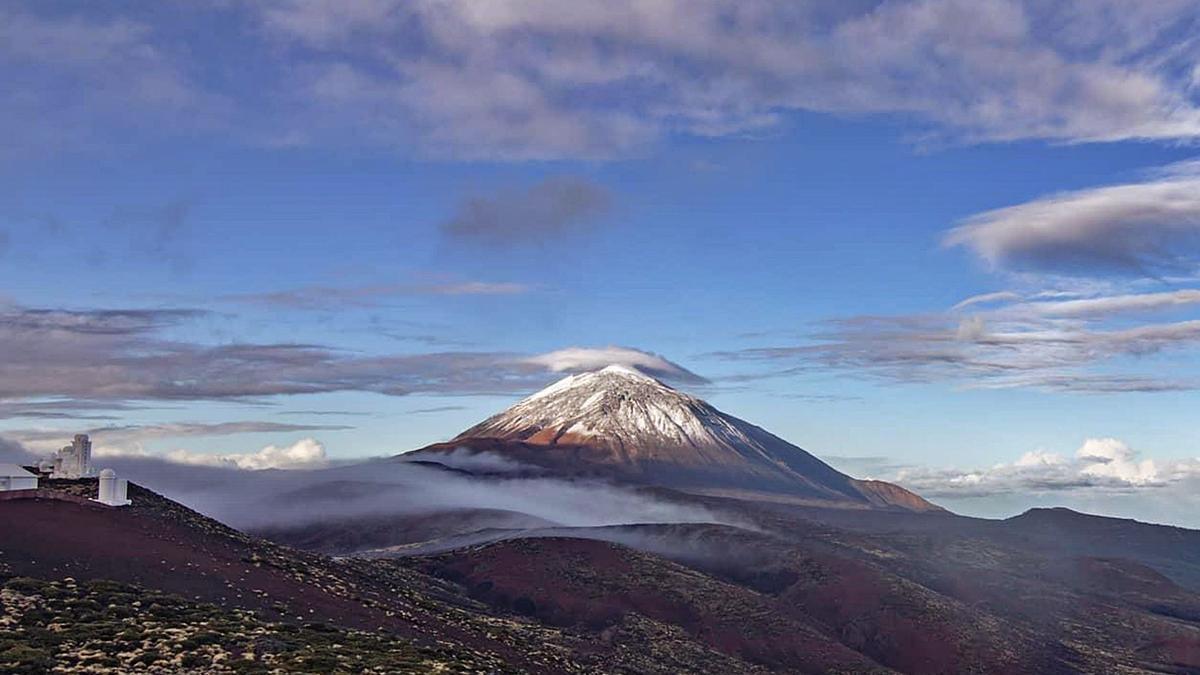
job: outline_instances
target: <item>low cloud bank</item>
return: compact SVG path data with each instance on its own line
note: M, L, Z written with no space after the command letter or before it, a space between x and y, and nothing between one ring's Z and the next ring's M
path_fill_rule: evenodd
M116 448L103 446L96 448L94 455L97 459L128 458L158 458L168 463L190 466L202 466L241 470L292 469L314 469L329 465L324 444L312 438L305 438L286 446L268 445L255 452L222 454L201 453L183 449L170 450L164 453L151 453L141 449Z
M1032 494L1056 492L1125 493L1151 489L1180 488L1200 483L1200 459L1161 460L1141 457L1140 453L1122 441L1114 438L1090 438L1071 456L1038 450L1025 453L1012 463L1000 463L988 468L971 470L904 467L898 469L890 478L928 497L935 498L949 497L960 498L983 497L1012 494Z
M535 468L522 463L492 452L477 452L465 447L459 447L447 453L439 453L436 458L436 462L451 468L480 473L517 473Z
M530 477L522 474L475 476L466 473L395 460L380 460L321 471L272 472L265 483L255 485L256 495L246 495L242 488L196 495L201 509L232 525L243 528L289 527L313 522L382 515L410 516L460 510L496 510L523 514L560 526L583 527L639 523L720 522L729 520L705 508L663 500L638 489L592 480L575 480L547 477ZM496 468L495 458L456 462L461 466Z
M255 453L216 456L178 451L161 455L124 451L108 452L98 448L96 456L122 476L239 529L285 528L323 521L392 515L399 517L471 509L510 511L566 528L645 523L720 523L738 525L738 521L698 506L667 501L639 489L596 481L527 476L515 473L524 466L492 453L473 454L464 450L439 458L456 471L392 459L379 459L358 464L320 468L329 465L323 445L312 439L304 439L289 446L268 446ZM18 443L0 438L0 461L31 462L39 457ZM485 476L471 475L471 471L489 473Z
M961 515L989 518L1008 518L1035 507L1064 507L1087 513L1200 529L1200 457L1165 458L1146 455L1118 438L1088 438L1073 452L1031 450L1012 460L985 467L933 467L916 465L887 456L823 457L838 468L857 476L876 478L900 484Z

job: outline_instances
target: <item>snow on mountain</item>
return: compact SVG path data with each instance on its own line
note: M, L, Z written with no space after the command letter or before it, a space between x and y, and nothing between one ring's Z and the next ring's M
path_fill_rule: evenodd
M903 505L907 508L936 508L899 487L858 481L839 472L802 449L754 425L724 413L700 399L674 389L634 369L617 365L566 377L467 430L443 447L469 447L512 455L523 461L570 471L597 469L651 483L702 491L763 490L811 499L848 501L872 505Z
M702 400L675 390L648 376L623 366L613 365L600 370L570 376L536 393L503 412L464 432L460 437L479 437L518 438L548 445L563 443L602 444L621 450L631 460L658 448L690 448L697 461L721 462L729 450L740 452L744 449L763 454L753 439L739 427L739 421L724 415Z

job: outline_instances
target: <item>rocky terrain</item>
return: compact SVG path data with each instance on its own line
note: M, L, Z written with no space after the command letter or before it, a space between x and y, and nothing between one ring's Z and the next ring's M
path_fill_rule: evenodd
M1056 511L1047 515L1091 523L1049 547L1043 513L1007 521L979 521L946 514L908 514L903 521L830 522L847 516L844 508L820 512L786 505L739 502L746 527L697 523L571 528L519 528L486 544L381 557L331 557L290 548L235 531L138 486L130 486L134 506L122 509L45 499L0 502L0 603L0 670L7 672L427 672L653 673L866 672L943 673L1200 672L1200 594L1172 576L1172 569L1190 570L1195 533ZM1161 547L1140 550L1156 564L1086 550L1110 542L1114 528L1145 542L1161 539ZM60 487L87 492L86 480Z
M502 661L453 648L423 645L378 633L350 630L320 623L287 623L266 620L253 612L193 601L140 587L103 580L79 582L69 577L56 581L14 576L0 585L0 671L8 673L185 672L265 674L276 672L392 673L398 671L464 673L505 669Z

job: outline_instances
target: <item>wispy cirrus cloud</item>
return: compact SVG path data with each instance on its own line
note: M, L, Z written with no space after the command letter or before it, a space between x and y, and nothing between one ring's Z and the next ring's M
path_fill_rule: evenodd
M1191 140L1200 134L1193 68L1200 46L1179 37L1196 32L1194 5L1187 0L1134 3L1104 0L1084 4L1010 0L933 0L795 3L782 0L682 0L569 4L545 0L504 2L376 0L353 2L270 2L183 6L168 14L134 4L71 9L34 3L3 13L0 68L24 73L0 98L7 139L79 144L87 134L135 140L204 130L249 142L279 145L326 144L371 145L410 154L513 160L630 156L678 135L739 136L767 133L794 112L896 115L921 136L967 143L1032 139L1084 142L1132 139ZM258 67L211 72L216 47ZM60 141L52 132L74 132Z
M411 415L416 415L435 414L445 412L450 412L462 410L466 410L467 406L451 405L445 406L436 406L409 410L404 412L404 414Z
M56 448L69 441L75 433L88 433L96 443L108 446L139 446L143 442L157 439L224 436L260 433L278 434L317 431L340 431L354 428L343 425L290 424L251 420L246 421L207 423L182 422L159 424L108 425L69 431L41 429L11 430L4 432L10 437L30 447L45 447Z
M280 411L275 414L285 416L315 416L319 417L324 416L332 417L343 416L348 417L371 416L373 413L362 411L332 410L323 410L308 409L304 410L294 410Z
M56 11L36 2L0 8L0 70L11 84L0 95L6 140L0 147L2 158L33 147L41 151L112 143L139 135L139 128L151 127L178 133L217 128L227 122L232 103L225 94L203 84L194 74L199 69L164 36L165 28L149 16L127 16L124 12Z
M1043 301L1028 303L1024 308L1046 316L1067 317L1106 317L1120 314L1152 312L1156 311L1189 308L1200 304L1200 289L1179 289L1171 291L1094 297L1052 301Z
M98 459L147 460L163 462L169 465L176 465L250 471L273 469L292 470L307 470L324 468L330 464L324 444L314 438L305 438L288 445L267 445L256 451L240 453L204 453L183 449L176 449L163 452L149 452L137 446L129 447L98 446L93 453Z
M510 282L451 281L443 282L363 285L342 287L334 286L311 286L289 290L231 295L226 297L226 301L288 309L323 310L335 310L350 307L373 307L397 298L412 296L504 296L525 294L533 289L528 285Z
M62 420L102 421L119 419L117 413L141 409L141 406L111 401L54 398L50 399L41 398L29 400L0 400L0 420L14 419Z
M980 294L969 297L955 304L951 309L954 310L959 310L978 305L985 305L1000 302L1007 302L1021 299L1020 295L1011 291L999 291Z
M538 369L518 364L513 356L486 352L442 352L425 354L369 356L345 352L320 345L235 343L214 345L166 340L161 331L203 314L190 309L72 310L8 307L0 324L0 343L4 348L4 358L0 360L0 399L63 398L122 401L137 400L217 400L354 390L396 395L420 391L450 393L510 391L537 381Z
M828 321L795 343L723 352L719 358L768 365L773 369L818 368L903 383L949 382L972 388L1025 388L1086 393L1169 392L1200 389L1200 373L1184 362L1200 345L1200 186L1200 162L1185 162L1157 169L1143 182L1059 194L973 216L946 234L945 243L970 249L1002 276L1011 289L975 294L944 310L907 315L846 317Z
M270 397L349 391L368 392L392 396L420 393L451 395L508 394L526 392L545 384L556 372L622 363L656 374L695 381L703 378L655 354L630 348L577 348L541 355L477 351L447 351L411 354L361 354L313 344L286 343L264 344L253 343L207 344L165 339L162 331L204 314L189 309L65 310L8 306L0 323L0 402L25 406L42 399L82 400L123 405L131 401L262 400Z
M15 333L34 335L67 335L74 334L104 336L136 335L153 332L207 314L205 310L185 308L115 309L96 309L78 310L54 308L31 308L12 305L0 305L0 325L5 330Z
M801 344L755 348L715 353L716 357L735 362L766 365L773 368L802 366L859 375L896 383L948 382L971 388L1031 388L1082 393L1165 392L1200 388L1200 378L1181 373L1139 369L1137 360L1200 346L1200 319L1117 328L1102 328L1093 323L1044 317L1039 314L1007 313L1003 310L965 315L952 312L905 316L864 316L830 321Z
M339 105L356 102L392 105L445 152L468 156L515 157L607 156L649 144L671 133L717 136L760 132L780 122L783 112L901 113L947 136L974 141L1038 138L1097 141L1131 138L1193 138L1200 129L1200 118L1184 67L1192 50L1172 54L1162 38L1195 23L1187 3L1166 3L1147 8L1105 2L1089 6L1089 13L1069 5L1001 0L925 0L879 3L696 2L606 3L584 7L537 0L481 6L467 0L447 3L370 3L371 11L353 12L322 4L280 2L264 8L264 24L279 40L307 45L325 56L313 61L312 96ZM1090 20L1090 12L1112 15L1113 24ZM1071 31L1036 30L1046 25L1071 26ZM390 58L363 58L371 49Z

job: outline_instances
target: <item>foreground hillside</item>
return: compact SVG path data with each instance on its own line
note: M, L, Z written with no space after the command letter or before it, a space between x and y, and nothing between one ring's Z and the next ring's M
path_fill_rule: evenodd
M393 516L395 526L375 535L423 540L371 555L329 558L246 535L133 485L134 506L122 509L43 499L0 501L0 572L5 619L0 624L0 670L199 672L421 672L642 673L951 673L1200 672L1200 595L1172 575L1190 569L1197 533L1058 512L1005 521L979 521L940 514L829 510L710 498L710 506L739 513L743 526L691 523L569 528L527 520L510 529L488 527L496 514L436 518L431 528L414 525L425 517ZM1115 530L1145 545L1145 560L1114 556L1097 546ZM301 543L326 550L363 542L357 537L306 536ZM1073 538L1059 534L1052 548L1046 534L1061 519L1076 520ZM453 544L473 531L477 544ZM59 487L87 491L85 482Z
M186 671L216 673L326 672L474 672L505 667L498 659L480 658L460 649L422 645L392 638L381 633L349 630L319 623L292 624L266 620L252 612L187 600L176 596L116 582L101 580L79 582L69 577L59 582L16 576L0 584L0 673L80 672L165 672Z
M908 673L1008 672L1193 672L1200 667L1200 598L1195 584L1200 533L1064 511L1036 511L1008 521L979 520L946 513L811 507L786 503L699 496L655 490L662 501L703 507L727 524L693 522L571 527L506 514L436 510L356 521L343 519L266 532L278 540L336 554L395 559L397 563L459 584L472 596L498 611L524 614L548 625L601 634L620 617L638 615L676 626L697 641L749 664L785 672L822 672L806 659L816 655L825 668L885 668ZM510 479L479 476L480 483Z
M120 509L43 499L0 502L0 564L7 575L58 581L109 580L167 594L191 603L209 604L227 610L250 611L262 621L299 625L318 623L405 640L415 644L448 646L451 656L445 660L466 664L511 664L514 668L535 671L560 670L563 651L552 646L553 640L534 628L491 616L446 585L411 571L332 561L246 536L144 489L130 485L134 506Z
M543 623L512 606L495 606L477 597L476 589L388 560L335 559L303 552L244 535L147 490L130 485L133 506L121 509L46 499L0 501L0 575L4 580L5 623L0 627L0 664L7 670L118 669L127 662L162 663L165 672L208 672L227 667L254 672L268 659L287 672L357 672L371 665L381 672L428 672L430 664L443 664L448 672L590 673L595 672L677 673L688 672L750 673L762 670L712 647L671 623L631 612L606 625L602 641L593 625L577 628ZM209 647L210 634L223 625L239 637L217 649ZM131 614L116 607L135 595L146 610ZM90 661L96 652L108 654L115 633L120 651L111 660ZM391 645L383 654L366 661L361 652L381 643ZM87 481L58 487L88 492ZM322 650L302 649L303 644L322 645ZM311 642L314 631L327 637Z

